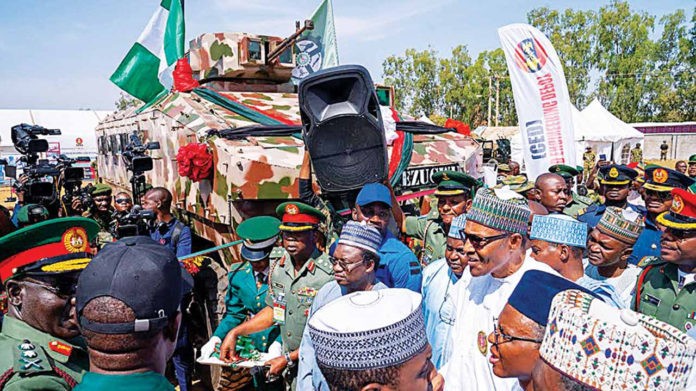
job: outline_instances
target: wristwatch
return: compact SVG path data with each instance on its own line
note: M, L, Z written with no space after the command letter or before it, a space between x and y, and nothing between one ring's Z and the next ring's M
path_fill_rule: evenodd
M289 352L288 352L284 354L284 356L287 362L287 367L290 368L294 367L295 366L295 362L292 360Z

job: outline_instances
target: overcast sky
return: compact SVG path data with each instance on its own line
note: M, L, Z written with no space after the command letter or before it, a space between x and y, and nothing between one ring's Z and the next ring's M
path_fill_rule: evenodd
M0 108L43 109L112 109L120 91L108 79L139 35L161 0L0 0ZM466 44L473 56L480 51L499 47L496 29L506 24L526 21L526 13L533 8L546 5L558 9L572 8L597 9L610 1L586 0L581 2L568 0L539 1L501 0L333 0L340 63L344 64L355 63L367 66L376 82L382 80L381 62L389 55L402 53L408 48L426 49L429 45L444 55L460 44ZM283 36L294 33L294 21L308 18L321 0L186 0L186 41L205 32L244 32ZM691 0L630 0L631 7L659 16L681 8L691 17L695 3Z

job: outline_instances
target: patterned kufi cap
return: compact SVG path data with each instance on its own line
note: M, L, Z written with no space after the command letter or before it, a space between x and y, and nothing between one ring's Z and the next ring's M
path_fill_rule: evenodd
M602 391L645 390L679 390L684 389L696 357L696 341L672 326L648 316L625 309L618 310L586 293L576 290L567 290L558 294L553 300L543 341L540 348L540 357L556 370L582 384Z
M596 228L608 235L628 244L635 244L643 229L643 221L644 219L642 215L630 209L623 209L615 207L607 207Z
M338 242L341 245L347 245L359 248L377 254L382 241L382 237L379 231L375 228L365 223L366 222L359 223L355 221L348 221L343 227Z
M492 189L481 188L477 192L470 209L467 214L467 219L491 228L507 232L525 234L527 233L529 218L531 213L527 201L518 194L508 189Z
M391 367L404 363L425 350L428 343L425 328L421 295L406 289L394 288L390 289L355 292L337 299L324 306L311 317L308 323L310 336L315 349L316 362L321 366L342 370L362 370Z
M534 215L529 236L532 239L536 239L558 244L564 244L575 247L585 248L587 240L587 224L579 221L569 216L560 214L553 214L549 215Z
M465 228L467 218L465 213L458 216L452 219L449 230L448 237L463 240L464 238L464 234L463 232Z

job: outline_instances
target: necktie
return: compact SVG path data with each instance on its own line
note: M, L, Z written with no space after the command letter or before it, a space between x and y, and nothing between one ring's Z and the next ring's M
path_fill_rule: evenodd
M257 274L257 288L261 288L261 286L267 283L266 279L266 275L262 272L261 272Z

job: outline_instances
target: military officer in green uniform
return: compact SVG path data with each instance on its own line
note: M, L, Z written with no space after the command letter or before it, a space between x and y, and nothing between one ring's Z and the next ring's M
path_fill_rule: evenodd
M97 222L100 227L100 231L97 237L97 247L100 248L105 244L113 241L114 239L111 232L113 219L112 217L114 210L111 203L112 199L112 188L108 185L99 183L95 185L91 195L94 205L83 213L83 216L90 218Z
M696 154L694 154L690 156L688 160L688 164L687 175L692 178L696 179Z
M670 210L657 216L657 223L665 227L661 240L661 257L645 257L641 263L644 268L637 280L635 293L632 304L634 310L653 317L670 324L684 331L688 331L696 325L696 195L683 189L676 188L672 190L673 200Z
M572 196L569 200L569 202L564 209L562 213L574 218L580 210L583 210L594 203L590 198L581 196L576 192L572 190L574 186L575 178L580 173L576 168L563 164L558 164L550 167L549 172L557 174L564 178L568 187L571 191Z
M249 319L262 310L267 306L265 300L268 289L269 266L271 262L275 262L286 253L282 248L277 247L279 236L279 227L281 223L277 218L270 216L257 216L243 221L237 228L236 232L239 237L244 240L241 249L242 262L233 265L229 274L229 284L225 300L226 312L210 340L201 349L201 356L207 358L217 349L229 331L243 322ZM280 328L275 324L260 332L249 335L255 348L261 352L276 351L280 354L281 348Z
M633 163L642 163L643 159L643 154L640 143L636 143L635 147L630 151L631 156L630 158L630 162Z
M446 170L433 174L433 180L438 185L434 194L437 198L437 209L424 216L404 216L403 211L398 207L398 203L394 202L394 215L397 222L401 222L402 233L418 240L422 243L417 255L422 265L425 266L434 260L444 257L448 230L453 218L466 212L470 206L475 192L483 184L467 174L455 171Z
M8 297L8 312L4 318L0 335L0 390L70 390L78 383L89 366L88 358L74 316L75 310L72 302L79 274L92 259L90 244L100 229L93 220L80 217L69 217L40 222L0 238L0 253L3 259L0 263L0 278L6 289Z
M283 219L280 228L285 254L271 264L268 292L265 300L267 307L262 310L249 320L230 330L222 342L220 355L221 359L230 362L234 361L237 337L257 333L270 327L274 324L279 325L283 346L283 354L265 363L270 366L269 375L277 375L283 372L288 388L295 389L300 344L308 313L314 298L321 287L326 283L333 280L333 270L327 255L319 251L316 245L317 239L316 233L319 225L324 219L324 215L318 210L308 205L298 202L287 202L278 206L276 213Z

